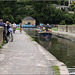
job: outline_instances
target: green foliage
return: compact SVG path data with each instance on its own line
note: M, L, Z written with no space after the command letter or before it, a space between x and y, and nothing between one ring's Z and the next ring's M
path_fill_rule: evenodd
M16 28L16 30L20 30L20 28Z
M15 20L16 23L21 23L22 16L20 15L16 15L16 20L15 18L16 22Z
M6 42L4 40L0 46L1 49L2 47L2 46L6 44Z
M60 75L59 68L58 66L51 66L51 67L55 73L55 75Z
M75 24L75 14L74 12L73 19L73 24Z
M73 7L74 5L75 4L71 4L70 7Z
M72 4L75 5L75 1L72 1Z
M60 25L65 25L65 23L66 25L65 20L62 20L60 23Z
M73 11L75 10L75 4L71 4L69 8L72 12Z
M75 14L68 13L64 15L66 24L73 24L73 23L74 17L73 19L74 15Z
M37 24L42 23L48 24L46 23L53 24L61 24L59 23L63 20L65 20L66 25L67 24L71 24L75 23L75 21L74 17L75 19L74 15L72 15L68 13L67 14L63 12L59 9L55 9L57 8L51 3L55 3L60 5L64 3L66 4L64 5L67 5L67 1L55 0L57 1L45 1L47 0L41 1L25 1L27 0L23 1L20 0L16 1L0 1L0 18L4 18L3 19L5 23L8 19L12 24L15 20L16 23L20 23L22 19L28 16L30 16L34 18L35 20L36 18ZM75 8L75 6L73 5L69 6L72 7L69 9L74 10Z
M51 2L55 4L61 5L61 0L56 0L54 1Z
M68 6L69 2L67 1L65 1L65 5Z
M14 20L14 16L15 12L14 11L16 7L15 6L16 2L15 4L15 1L0 1L0 18L3 18L4 22L8 20L11 22L15 21ZM14 14L13 15L13 13L14 13Z
M52 29L52 30L57 31L59 30L57 29L59 28L55 27L53 28Z
M55 20L54 18L55 24L59 24L64 17L64 13L59 9L56 9L55 14L55 18L54 16ZM58 13L58 11L59 11L59 12Z
M1 46L0 46L1 49L3 47Z
M27 33L25 33L31 41L36 41L34 39L30 37Z
M73 11L75 10L75 4L72 8L72 12Z
M2 45L5 45L7 43L4 41L3 40Z

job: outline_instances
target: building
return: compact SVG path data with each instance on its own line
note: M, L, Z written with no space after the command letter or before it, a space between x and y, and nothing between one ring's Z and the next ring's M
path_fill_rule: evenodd
M36 25L36 20L31 17L24 17L26 18L22 19L22 25Z
M56 5L56 8L63 9L65 9L69 7L70 6L60 5Z
M69 0L69 7L74 1L75 3L75 0Z

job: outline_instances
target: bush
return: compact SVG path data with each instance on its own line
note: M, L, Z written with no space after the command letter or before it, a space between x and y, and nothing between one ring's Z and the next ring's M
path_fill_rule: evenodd
M65 1L65 5L68 6L69 2L68 4L68 1Z
M73 11L75 10L75 4L72 8L72 12Z
M74 5L75 4L71 4L70 7L73 7Z
M65 25L65 23L66 25L65 20L62 20L60 23L60 25Z

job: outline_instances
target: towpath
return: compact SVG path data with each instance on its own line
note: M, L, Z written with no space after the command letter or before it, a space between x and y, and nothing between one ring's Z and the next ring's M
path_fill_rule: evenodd
M70 36L75 37L75 34L73 33L66 32L58 31L51 31L55 33L64 34Z
M17 75L15 74L19 75L23 75L21 74L28 75L54 75L54 72L51 67L53 65L58 64L59 67L60 65L60 70L61 74L65 75L69 75L69 74L64 64L60 62L52 55L37 43L35 41L31 41L28 37L30 36L25 35L25 33L24 31L21 35L20 32L17 30L15 34L14 35L14 41L12 42L10 42L4 46L3 47L0 51L0 75L9 75L7 74L12 75Z
M56 31L52 31L53 35L54 35L65 38L70 40L75 41L75 34L73 33L68 32Z

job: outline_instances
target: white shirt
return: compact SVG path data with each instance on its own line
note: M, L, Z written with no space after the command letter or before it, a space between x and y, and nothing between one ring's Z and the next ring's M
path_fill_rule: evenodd
M13 27L16 27L16 24L14 22Z

